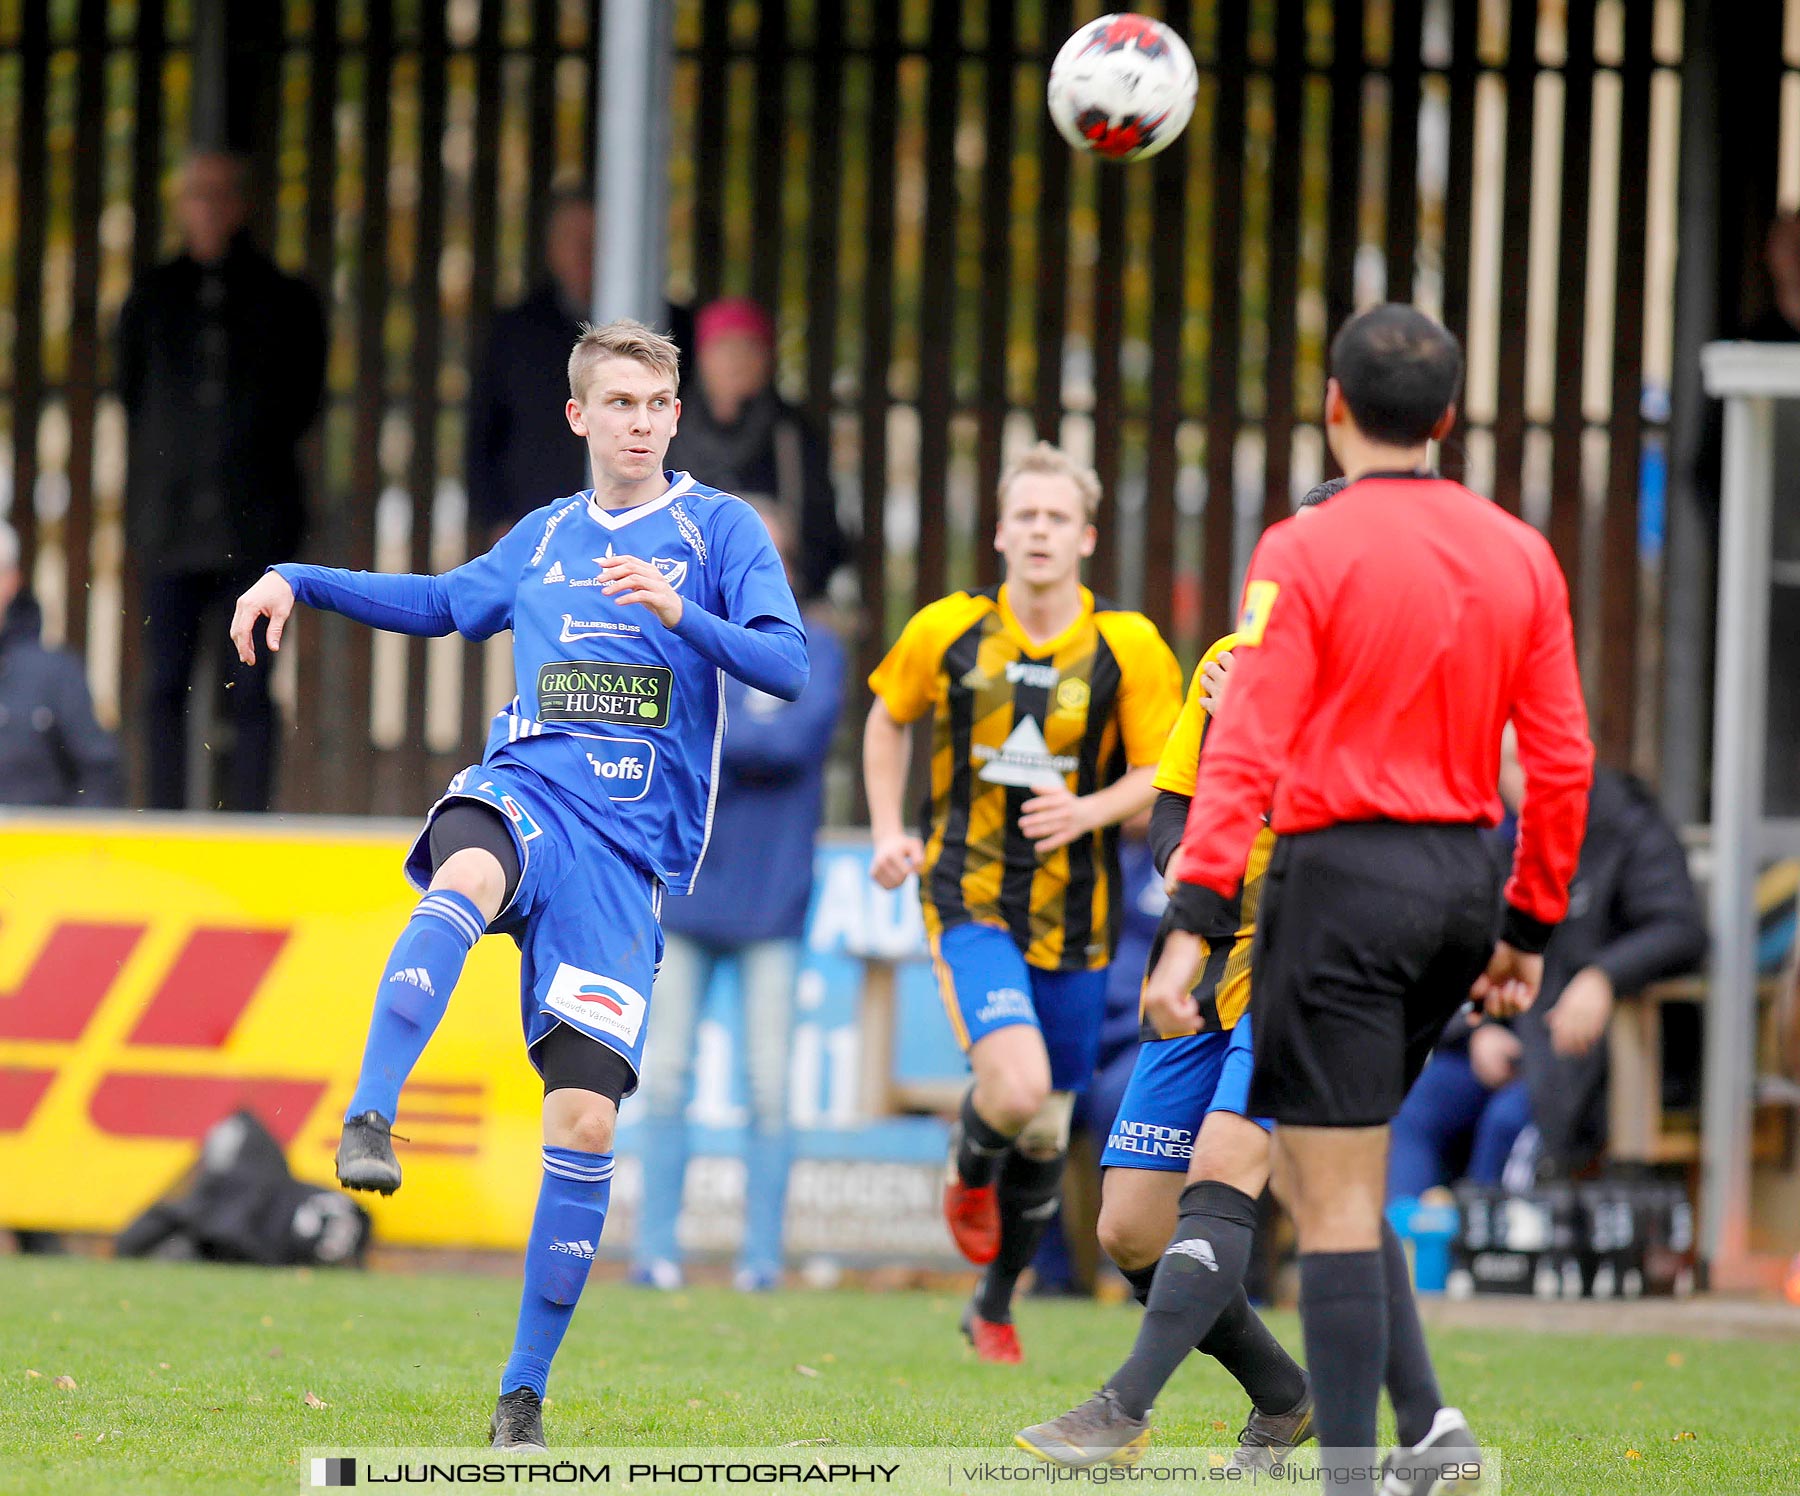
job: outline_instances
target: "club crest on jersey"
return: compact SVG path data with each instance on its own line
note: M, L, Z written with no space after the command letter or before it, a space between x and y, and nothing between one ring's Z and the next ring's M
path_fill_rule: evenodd
M543 1007L586 1028L613 1035L628 1045L636 1045L647 1011L647 1000L636 989L619 980L563 963L559 965L543 1001Z
M685 560L675 560L653 557L652 564L676 592L680 590L688 575L689 563Z
M976 744L972 753L976 759L985 761L978 775L985 782L1020 788L1043 788L1062 782L1064 776L1080 767L1074 756L1052 754L1035 718L1024 715L998 749Z
M706 565L707 553L705 541L700 528L686 512L680 502L676 501L670 505L669 513L683 539L695 553L702 566Z

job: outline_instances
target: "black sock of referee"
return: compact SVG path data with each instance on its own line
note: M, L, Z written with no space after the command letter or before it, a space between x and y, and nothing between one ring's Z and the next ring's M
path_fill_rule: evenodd
M1012 1139L1001 1133L978 1114L973 1101L974 1088L972 1085L963 1097L960 1116L960 1130L954 1166L963 1185L978 1189L993 1183L1002 1158L1010 1151Z
M975 1297L976 1314L992 1323L1010 1323L1011 1304L1018 1278L1031 1261L1055 1213L1060 1196L1060 1183L1066 1156L1060 1153L1049 1159L1032 1158L1014 1149L1008 1151L998 1167L997 1194L1001 1225L1000 1250L985 1271Z
M1374 1448L1377 1411L1388 1351L1388 1309L1382 1251L1300 1254L1300 1309L1308 1366L1312 1368L1316 1434L1322 1448L1348 1451ZM1369 1490L1366 1481L1361 1487L1345 1486L1343 1490ZM1327 1492L1338 1489L1327 1477Z
M1292 1411L1306 1393L1305 1374L1257 1315L1240 1284L1235 1295L1198 1342L1196 1349L1211 1356L1238 1381L1260 1411L1278 1416ZM1121 1269L1137 1302L1146 1306L1156 1270L1155 1264L1135 1269Z
M1396 1414L1398 1441L1402 1447L1412 1447L1427 1436L1442 1400L1412 1292L1411 1275L1403 1247L1393 1227L1384 1219L1382 1241L1387 1300L1388 1344L1385 1383Z
M1107 1383L1128 1415L1142 1418L1183 1359L1206 1337L1223 1309L1241 1292L1256 1224L1256 1204L1247 1194L1221 1182L1208 1180L1186 1186L1180 1198L1180 1217L1172 1241L1157 1265L1144 1316L1131 1356Z

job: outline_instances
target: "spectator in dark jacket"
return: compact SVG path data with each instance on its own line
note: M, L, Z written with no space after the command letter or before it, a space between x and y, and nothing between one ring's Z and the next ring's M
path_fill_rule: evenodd
M794 588L803 601L823 592L834 571L850 559L850 548L838 522L827 447L798 410L784 402L774 389L774 324L767 310L746 298L728 298L707 304L695 317L695 380L684 391L683 407L667 461L711 486L782 509L797 534L798 554Z
M783 1260L782 1230L791 1152L787 1091L795 987L813 881L814 843L822 815L823 771L842 701L846 660L842 645L820 621L806 619L810 682L797 702L782 702L726 677L727 722L717 786L717 809L705 862L693 896L666 900L663 910L666 950L653 995L656 1009L641 1079L640 1153L647 1176L662 1183L645 1194L633 1256L632 1281L661 1289L679 1286L682 1277L676 1227L688 1150L685 1118L693 1069L697 1021L718 965L735 964L743 1021L740 1072L747 1072L750 1125L745 1145L746 1215L735 1283L748 1292L778 1286ZM769 528L792 573L792 543L780 514L768 513Z
M1389 1198L1411 1197L1461 1175L1488 1184L1567 1174L1585 1165L1605 1144L1607 1053L1603 1038L1616 998L1696 967L1706 952L1706 927L1680 842L1643 784L1617 771L1597 769L1593 780L1586 835L1566 917L1546 948L1542 993L1534 1006L1509 1025L1454 1020L1391 1127ZM1515 816L1524 788L1509 730L1503 753L1501 797Z
M205 616L232 603L269 563L294 555L305 527L297 444L319 412L323 391L326 329L318 297L302 282L286 275L247 238L244 163L231 155L200 152L187 162L179 205L185 252L141 277L122 309L117 330L119 391L131 424L126 515L131 554L143 577L148 698L144 719L149 805L177 809L186 804L189 684ZM236 810L267 810L272 783L274 738L267 663L245 668L231 659L227 698L237 736L222 804Z
M0 520L0 805L114 807L122 802L117 741L96 722L81 661L68 651L46 648L40 641L41 616L36 602L23 589L18 538L10 526Z
M466 457L471 550L483 549L525 514L557 498L582 491L590 484L586 443L572 432L562 411L569 395L567 369L572 348L591 312L595 242L595 203L584 192L562 191L553 194L545 223L545 279L520 303L495 314L472 381L467 413ZM670 306L668 328L684 352L692 340L691 320L686 308Z
M81 661L69 652L47 648L40 642L41 611L24 589L18 537L11 526L0 520L0 805L114 807L122 802L117 740L96 723ZM54 1232L15 1229L18 1248L22 1253L51 1254L62 1251L61 1238Z

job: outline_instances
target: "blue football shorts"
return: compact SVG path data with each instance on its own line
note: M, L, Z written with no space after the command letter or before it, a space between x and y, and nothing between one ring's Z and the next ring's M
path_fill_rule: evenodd
M1052 1088L1079 1093L1087 1088L1095 1071L1105 1007L1106 971L1049 971L1029 966L1008 930L967 922L944 931L933 940L933 960L941 997L957 1039L966 1051L987 1034L1008 1026L1027 1025L1039 1029L1050 1061Z
M522 870L514 895L489 926L489 933L511 935L521 951L521 1021L529 1057L541 1071L535 1047L559 1024L567 1024L624 1056L633 1073L628 1095L637 1087L653 981L662 956L661 881L626 859L575 816L539 777L514 765L482 765L459 772L428 816L405 861L405 875L416 888L427 889L431 877L430 820L457 801L484 804L500 812L512 830Z
M1207 1030L1198 1034L1143 1042L1101 1159L1101 1166L1186 1173L1200 1126L1208 1113L1224 1111L1246 1117L1253 1062L1251 1016L1246 1012L1230 1031ZM1273 1127L1268 1119L1250 1118L1266 1129Z

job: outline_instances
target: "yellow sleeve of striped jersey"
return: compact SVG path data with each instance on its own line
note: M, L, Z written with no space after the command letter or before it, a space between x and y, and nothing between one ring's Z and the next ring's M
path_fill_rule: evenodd
M987 599L958 592L933 603L916 613L867 681L871 690L898 722L911 722L931 710L938 698L943 656L948 649L991 605Z
M1151 619L1137 612L1107 612L1096 615L1096 625L1117 660L1120 671L1120 686L1116 709L1127 762L1133 768L1157 763L1162 747L1182 708L1180 664Z
M1210 646L1195 669L1184 704L1162 751L1153 783L1158 790L1192 797L1197 783L1198 760L1209 716L1201 701L1204 690L1203 673L1205 666L1233 648L1238 641L1236 633L1229 633Z

